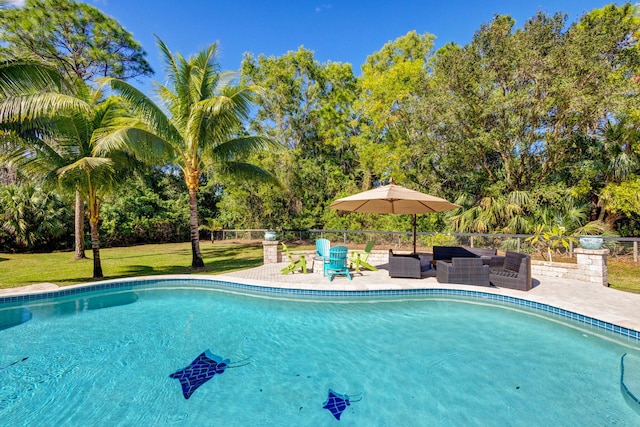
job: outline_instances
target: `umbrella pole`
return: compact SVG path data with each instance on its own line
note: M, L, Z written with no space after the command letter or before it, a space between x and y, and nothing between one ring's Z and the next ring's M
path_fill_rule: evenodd
M416 216L418 215L414 214L413 215L413 253L416 254Z

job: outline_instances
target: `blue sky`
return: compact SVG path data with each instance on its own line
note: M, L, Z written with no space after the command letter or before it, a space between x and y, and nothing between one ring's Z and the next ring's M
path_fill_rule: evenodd
M436 48L452 41L462 45L468 43L481 24L490 22L496 13L512 15L519 27L539 10L550 14L561 11L567 13L570 21L575 21L586 11L602 7L612 1L598 0L444 0L437 1L421 0L371 1L341 0L268 0L83 0L116 19L141 43L155 72L154 80L163 80L163 70L153 34L160 36L172 51L178 51L187 56L197 52L216 40L220 42L221 52L220 61L224 70L238 70L244 52L280 56L301 46L314 51L317 61L350 62L357 76L367 56L379 50L387 42L414 30L421 34L427 32L436 36Z

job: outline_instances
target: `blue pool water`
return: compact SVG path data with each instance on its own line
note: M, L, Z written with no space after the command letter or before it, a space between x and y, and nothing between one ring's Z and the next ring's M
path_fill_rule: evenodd
M576 324L564 323L526 310L469 299L418 296L346 299L312 298L287 299L277 296L239 294L213 289L190 289L189 282L155 283L132 288L0 306L0 424L5 425L238 425L319 426L341 424L361 426L455 425L512 426L640 425L640 413L620 389L620 359L623 354L640 357L637 341L628 342ZM231 361L230 367L213 376L185 400L180 382L169 375L186 367L206 350ZM329 389L352 398L338 422L324 406Z

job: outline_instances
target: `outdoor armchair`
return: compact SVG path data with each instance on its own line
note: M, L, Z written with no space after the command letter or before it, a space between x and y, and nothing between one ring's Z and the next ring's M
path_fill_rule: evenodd
M364 251L352 251L349 260L349 268L355 268L355 273L360 273L360 267L363 267L369 270L374 271L379 270L368 262L368 258L370 254L375 243L374 241L369 241L366 245Z
M329 262L325 268L326 274L331 282L335 275L345 275L351 280L352 278L349 271L347 267L347 254L348 250L346 246L335 246L330 249L329 254Z
M390 248L389 253L389 277L408 278L421 278L421 265L419 256L414 254L394 254Z
M319 261L322 265L323 272L323 276L326 276L326 266L329 262L330 240L323 238L316 240L316 252L312 260L312 271L316 272L315 271L315 263Z
M530 290L532 286L531 263L531 257L526 254L515 252L511 252L507 251L505 255L503 264L500 266L491 267L489 273L490 281L494 286L526 291Z
M290 262L290 264L286 267L281 270L281 274L286 274L291 273L299 269L305 274L307 273L306 263L306 259L304 254L292 254L288 248L284 243L281 243L284 251L285 251L286 255Z

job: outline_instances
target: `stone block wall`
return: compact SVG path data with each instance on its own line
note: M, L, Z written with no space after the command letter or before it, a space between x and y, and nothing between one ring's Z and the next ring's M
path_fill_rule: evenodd
M279 259L278 247L279 241L263 241L263 263L266 264L282 262Z
M532 277L542 276L568 279L600 284L608 287L608 273L606 261L606 257L610 251L606 249L593 250L578 248L574 250L577 258L577 264L555 262L551 263L542 261L532 261Z

